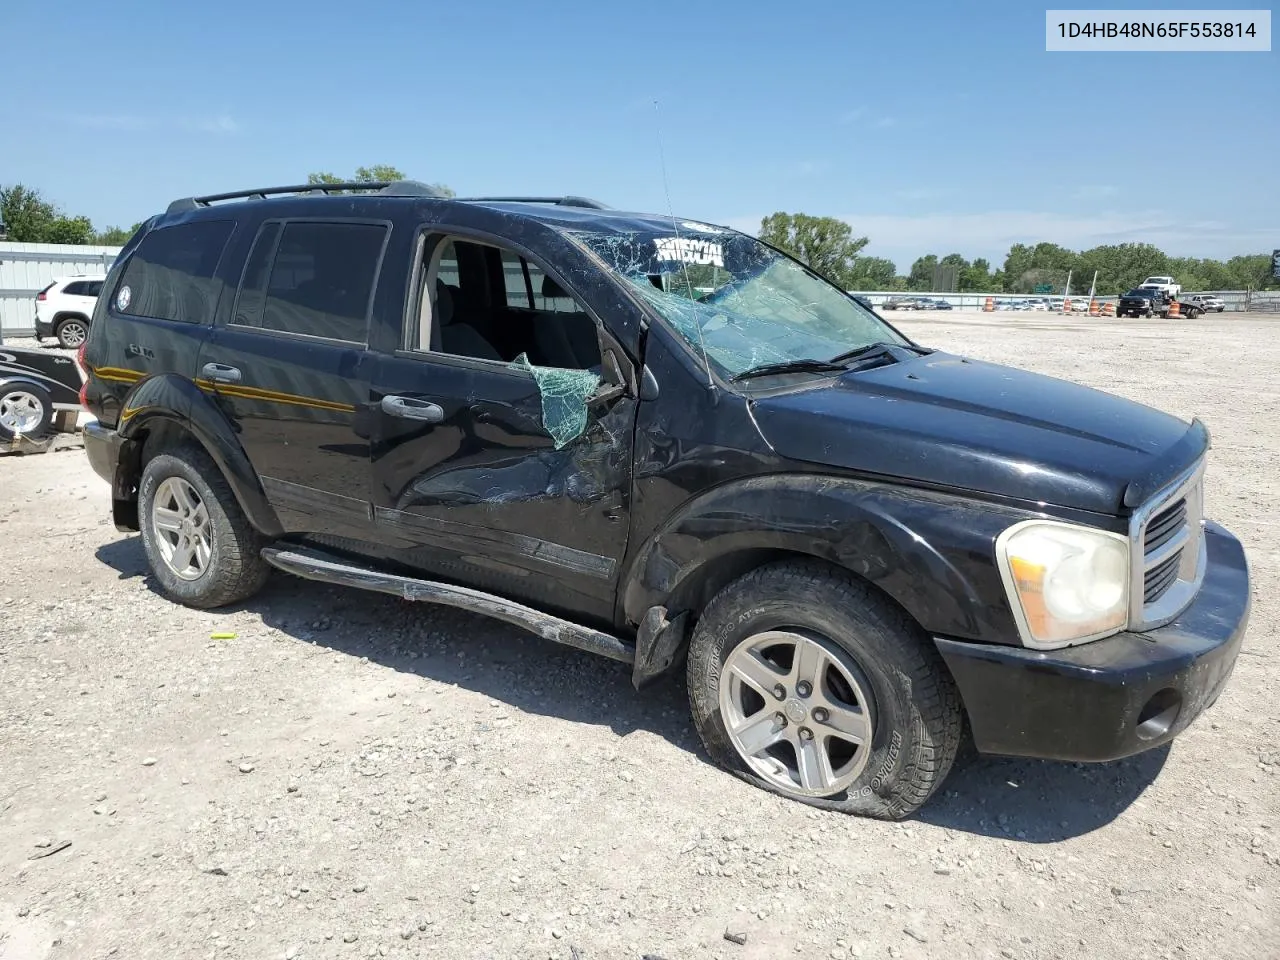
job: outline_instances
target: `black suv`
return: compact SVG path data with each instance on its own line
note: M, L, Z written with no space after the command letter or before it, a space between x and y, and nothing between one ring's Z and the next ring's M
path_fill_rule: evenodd
M132 237L110 274L86 343L87 455L111 487L116 526L139 531L156 581L176 601L207 608L251 597L274 567L316 580L478 611L629 665L637 686L686 663L692 713L709 754L744 780L821 807L901 818L923 804L948 773L967 725L980 752L1089 761L1114 759L1169 741L1215 700L1232 670L1247 619L1250 583L1240 542L1201 515L1207 430L1102 392L921 347L804 265L750 236L704 222L615 211L581 198L445 199L419 183L266 189L177 201Z

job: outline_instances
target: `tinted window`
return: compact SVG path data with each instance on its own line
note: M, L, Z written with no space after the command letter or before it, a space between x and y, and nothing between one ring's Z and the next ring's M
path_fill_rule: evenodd
M281 227L277 224L265 224L248 259L234 322L265 329L360 343L366 343L368 314L386 228L380 225L306 222L290 222Z
M183 322L208 323L216 306L219 286L213 275L234 226L232 221L201 221L157 229L148 234L130 259L116 292L115 306L121 313Z
M98 297L101 293L103 285L103 281L91 281L86 283L86 290L84 295L92 297Z
M69 283L65 286L62 292L66 295L77 296L87 295L87 283L83 281L77 281Z

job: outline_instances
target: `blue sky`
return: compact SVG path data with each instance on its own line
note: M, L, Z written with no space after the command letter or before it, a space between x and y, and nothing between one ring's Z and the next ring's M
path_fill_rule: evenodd
M905 269L916 255L954 251L1000 261L1011 242L1049 240L1077 248L1131 240L1155 242L1173 254L1222 257L1280 247L1280 100L1280 54L1045 53L1044 6L1022 2L978 4L728 3L385 3L267 2L79 4L8 0L2 22L6 35L5 96L0 101L0 183L22 182L99 226L133 223L185 195L300 181L313 169L346 173L363 164L392 163L416 178L447 183L461 194L577 192L623 208L665 211L654 103L658 99L672 200L678 214L755 229L760 217L776 210L840 216L872 240L866 253L890 257Z

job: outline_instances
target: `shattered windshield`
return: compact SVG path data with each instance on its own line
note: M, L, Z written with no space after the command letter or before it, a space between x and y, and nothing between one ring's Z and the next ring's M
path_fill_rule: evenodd
M703 350L722 376L730 377L764 365L803 360L827 360L875 343L904 343L903 338L844 293L795 262L747 235L686 221L669 231L615 233L567 231L570 237L599 256L634 288L700 355Z

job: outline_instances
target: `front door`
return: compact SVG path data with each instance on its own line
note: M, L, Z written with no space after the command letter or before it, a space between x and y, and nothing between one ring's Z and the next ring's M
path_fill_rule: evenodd
M373 379L373 504L380 539L403 560L430 573L581 618L612 624L616 583L627 540L635 401L617 386L616 349L582 305L530 259L493 245L442 236L427 240L419 267L420 309L411 310L404 349L377 358ZM615 354L601 365L601 342Z

